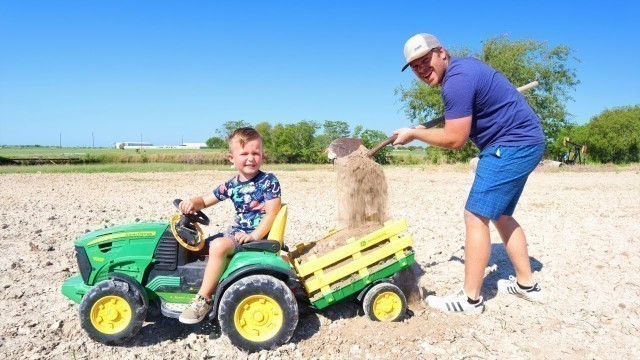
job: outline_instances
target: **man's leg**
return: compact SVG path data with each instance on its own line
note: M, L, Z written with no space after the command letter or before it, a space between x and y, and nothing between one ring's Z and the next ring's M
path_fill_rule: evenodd
M464 289L467 296L473 300L477 300L479 298L483 282L485 270L489 260L491 250L491 246L489 228L489 219L465 210L464 215L466 231L465 248L465 276Z
M484 272L488 262L490 254L490 238L488 225L489 219L465 210L464 214L466 230L465 253L465 278L464 287L452 294L445 296L439 296L431 295L426 298L427 304L431 307L447 312L470 313L478 314L484 312L484 303L483 299L480 295L484 276Z
M524 232L518 222L512 216L502 215L498 221L493 222L501 237L506 249L508 255L514 267L516 274L517 282L521 285L526 287L534 285L529 257L528 254L526 239Z

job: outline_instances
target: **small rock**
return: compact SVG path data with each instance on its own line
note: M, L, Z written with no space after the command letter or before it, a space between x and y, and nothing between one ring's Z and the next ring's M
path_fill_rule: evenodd
M41 234L42 233L42 229L39 229L35 231L35 234Z
M3 224L2 227L2 229L6 229L10 226L7 224Z
M46 219L48 220L54 220L57 218L54 216L50 216L50 217Z
M47 266L50 266L54 264L50 261L48 261L44 264Z
M51 330L55 330L60 329L62 325L62 321L58 320L59 321L55 321L50 327Z

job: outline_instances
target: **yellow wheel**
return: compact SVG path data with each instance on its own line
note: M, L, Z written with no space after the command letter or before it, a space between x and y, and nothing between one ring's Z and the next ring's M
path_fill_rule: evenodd
M379 283L370 288L367 292L363 300L363 307L365 314L375 321L387 322L400 321L403 317L407 308L406 298L403 293L396 285L389 283Z
M106 296L97 300L92 307L90 313L90 319L93 326L102 333L107 334L115 334L124 330L131 323L131 308L124 298L117 296Z
M283 321L283 316L282 309L274 299L265 295L254 295L246 298L240 303L236 309L234 316L234 320L235 326L242 337L254 342L262 342L270 339L278 333L282 327Z
M138 284L132 284L128 282L119 280L107 280L96 284L84 296L80 306L80 318L81 326L92 339L110 345L118 345L133 337L141 328L146 316L147 308L146 298Z
M218 313L218 318L222 331L235 346L250 352L275 348L289 341L297 325L298 319L298 309L296 300L291 290L281 281L273 276L265 275L251 275L237 281L225 290L221 298Z

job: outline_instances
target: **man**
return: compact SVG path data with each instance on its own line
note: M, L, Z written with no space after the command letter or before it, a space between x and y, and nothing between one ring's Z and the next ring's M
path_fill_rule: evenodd
M497 228L516 273L507 280L498 280L498 291L516 295L531 301L540 301L542 297L541 287L533 280L524 231L512 215L529 175L541 160L546 145L539 119L524 98L510 82L499 72L477 59L453 57L443 48L435 36L422 33L409 38L404 47L406 63L402 70L410 66L418 78L432 87L441 85L445 116L444 127L436 129L414 128L400 128L393 133L399 136L393 145L405 144L415 139L446 149L461 149L469 138L480 150L479 161L473 185L465 205L464 220L466 229L465 250L465 279L463 288L449 296L428 296L427 301L430 306L446 312L481 313L484 309L484 302L480 292L491 249L489 221Z

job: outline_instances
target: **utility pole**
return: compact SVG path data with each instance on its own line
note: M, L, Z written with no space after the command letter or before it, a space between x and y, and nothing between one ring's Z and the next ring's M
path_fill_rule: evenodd
M92 148L95 148L94 134L92 130Z
M60 131L59 138L59 148L62 148L61 141L61 133Z

